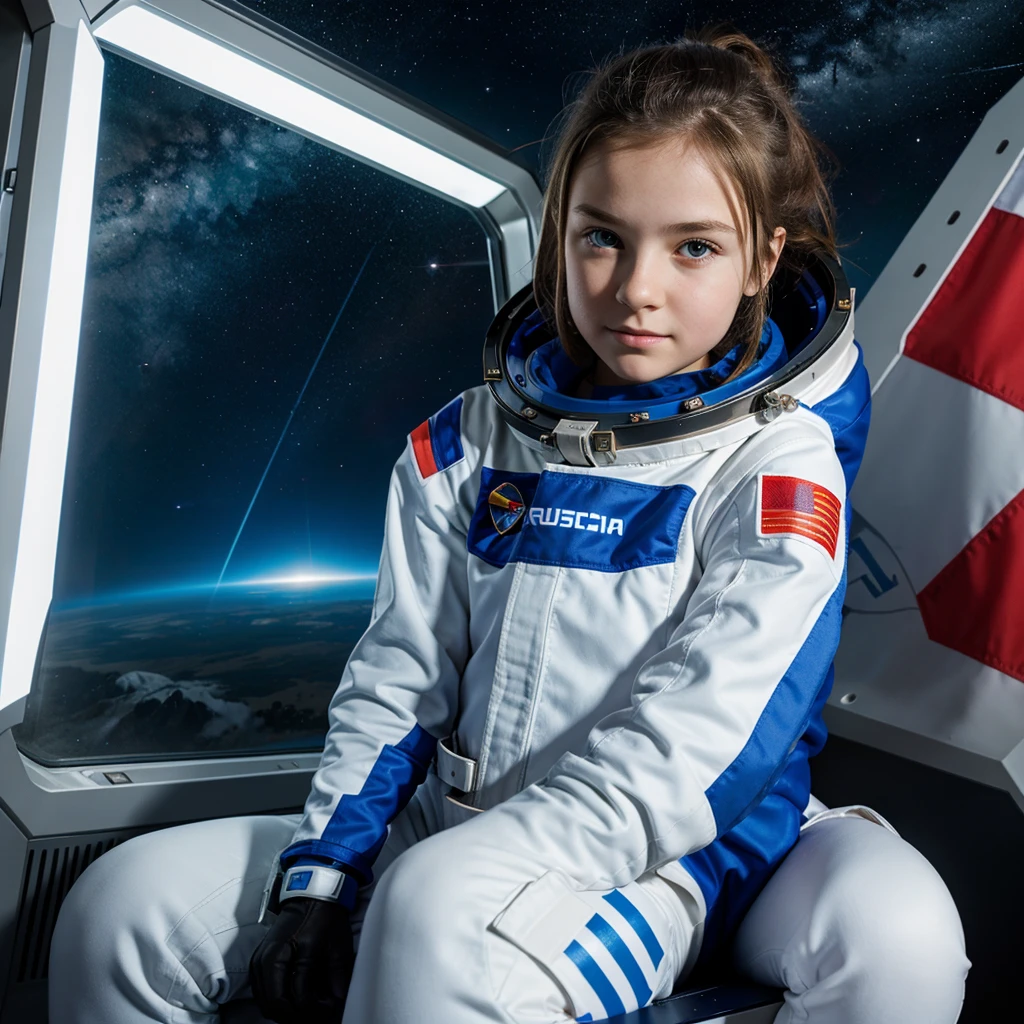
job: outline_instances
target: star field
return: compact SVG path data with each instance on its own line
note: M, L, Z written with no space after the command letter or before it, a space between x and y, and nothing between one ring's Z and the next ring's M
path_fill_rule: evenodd
M480 344L493 311L485 238L471 214L261 119L118 57L108 54L82 340L55 591L59 601L166 583L215 581L233 551L227 579L288 571L368 571L377 564L386 480L408 432L455 393L478 382ZM366 4L252 0L246 6L498 143L542 181L553 122L591 68L619 49L674 39L687 29L727 16L790 67L801 113L839 161L834 189L847 272L863 296L992 103L1016 82L1024 65L1024 28L1020 11L1008 2L883 2L732 4L511 3L500 8L472 0L425 5L401 2ZM306 389L302 387L336 316L347 305Z

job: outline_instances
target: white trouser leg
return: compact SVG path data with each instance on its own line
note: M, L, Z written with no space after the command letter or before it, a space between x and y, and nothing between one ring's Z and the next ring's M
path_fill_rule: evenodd
M295 816L256 816L203 821L143 835L114 848L91 865L73 887L61 907L51 946L49 973L50 1020L64 1024L207 1024L219 1020L220 1003L248 995L248 960L267 927L256 923L262 892L272 861L290 841L299 818Z
M685 962L699 914L693 899L655 875L615 890L580 892L548 868L528 847L495 840L486 812L433 835L402 853L381 876L367 911L343 1024L554 1024L579 1018L599 1020L669 994ZM440 808L449 827L461 812Z
M114 848L90 866L73 887L61 908L51 947L49 974L50 1017L60 1024L212 1024L218 1020L222 1003L249 998L248 961L272 921L256 923L263 890L273 862L292 839L299 816L238 817L199 822L142 835ZM378 873L406 847L440 826L416 795L395 822L377 862ZM355 941L370 892L366 889L352 919ZM264 1019L252 1008L237 1023L260 1024Z
M963 931L958 912L942 879L919 851L885 828L857 816L818 821L805 830L750 909L737 934L735 953L738 969L757 980L787 989L784 1007L776 1017L776 1024L951 1024L959 1017L970 962L965 956Z

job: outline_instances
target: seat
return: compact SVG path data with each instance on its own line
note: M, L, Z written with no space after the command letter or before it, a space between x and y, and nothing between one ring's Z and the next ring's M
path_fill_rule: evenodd
M608 1019L607 1024L707 1024L771 1024L782 1003L782 991L750 983L736 981L691 990L678 993L638 1011ZM237 1000L224 1005L221 1014L222 1024L266 1024L253 1000Z
M771 1024L782 1005L783 994L781 990L736 980L680 992L639 1011L610 1019L608 1024L695 1024L702 1022L709 1024Z

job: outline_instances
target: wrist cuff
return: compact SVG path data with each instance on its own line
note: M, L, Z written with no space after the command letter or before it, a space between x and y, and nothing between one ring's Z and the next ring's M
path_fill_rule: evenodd
M331 902L337 902L350 911L355 907L358 891L358 884L355 878L343 872L325 865L303 864L290 867L283 874L278 898L280 902L293 897L299 896Z

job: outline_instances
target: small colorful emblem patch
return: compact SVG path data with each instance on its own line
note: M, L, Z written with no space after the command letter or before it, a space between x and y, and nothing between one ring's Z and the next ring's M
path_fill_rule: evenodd
M759 531L761 535L788 534L804 537L820 545L834 559L838 542L842 506L838 498L826 488L807 480L786 476L764 475L760 480L761 485Z
M488 498L489 511L496 530L503 535L511 531L522 519L526 510L526 505L519 490L513 484L505 482L493 489Z

